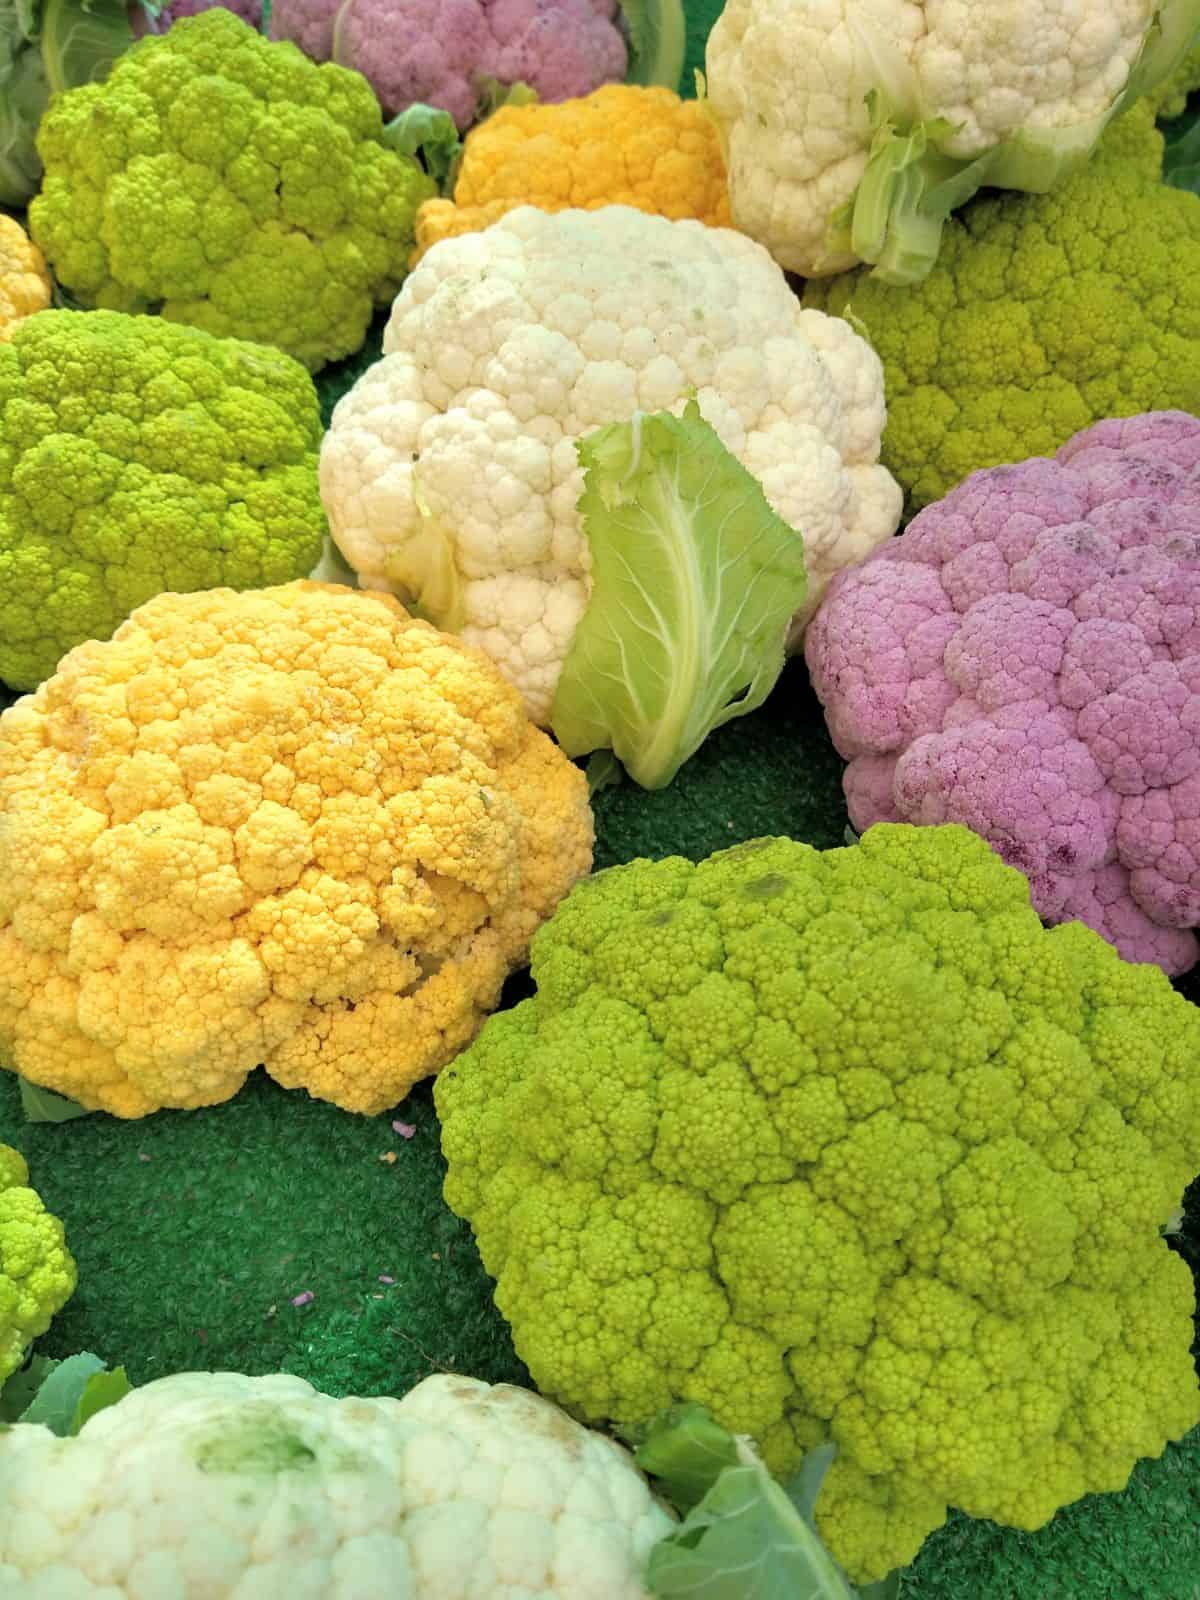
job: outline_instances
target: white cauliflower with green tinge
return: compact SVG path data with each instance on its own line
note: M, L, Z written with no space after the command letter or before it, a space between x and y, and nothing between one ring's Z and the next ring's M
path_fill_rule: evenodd
M446 1374L429 1377L404 1398L333 1399L294 1376L192 1372L155 1380L90 1418L76 1438L59 1438L40 1424L19 1424L0 1435L0 1596L34 1600L437 1600L646 1600L641 1575L651 1549L675 1524L620 1445L577 1424L547 1401L526 1390Z
M425 255L395 300L380 359L337 406L321 454L321 491L335 540L365 587L390 589L438 625L484 649L523 693L532 717L547 721L563 663L590 596L589 552L577 508L584 481L575 441L603 425L661 409L681 414L691 394L726 447L758 478L773 509L803 536L809 587L798 633L836 571L863 558L897 530L902 492L878 460L885 415L882 368L870 346L844 321L803 309L768 252L736 232L613 206L590 212L517 209L485 231L442 241Z
M1181 57L1200 23L1198 0L989 0L986 5L934 0L729 0L709 37L706 60L708 101L725 141L733 222L767 247L784 267L810 277L840 272L862 260L876 262L892 282L918 281L935 260L941 219L982 185L1042 192L1087 158L1105 125L1127 100L1162 81ZM854 234L839 211L854 205ZM947 178L956 193L937 191Z

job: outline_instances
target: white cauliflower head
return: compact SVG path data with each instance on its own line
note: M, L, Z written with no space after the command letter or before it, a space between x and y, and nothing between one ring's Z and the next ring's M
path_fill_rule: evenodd
M1060 163L1086 157L1138 65L1138 84L1147 89L1174 66L1200 22L1197 0L991 0L985 5L938 0L728 0L706 44L707 93L726 148L732 215L737 226L764 244L785 268L809 276L831 274L877 256L830 241L833 214L852 200L867 168L875 128L866 97L873 90L883 121L894 121L902 135L919 126L919 147L907 150L910 191L926 148L936 163L930 182L947 176L947 156L965 164L987 155L995 164L972 183L1042 191L1057 177ZM858 219L865 236L871 219ZM899 158L895 144L885 159Z
M0 1435L0 1595L27 1600L139 1600L152 1594L178 1600L529 1600L645 1600L641 1576L651 1548L675 1525L620 1445L577 1424L552 1404L525 1390L445 1374L428 1378L402 1399L333 1399L293 1376L188 1372L153 1381L91 1418L75 1438L59 1438L39 1424L19 1424Z
M561 667L589 598L589 551L576 507L584 481L574 442L594 429L644 411L682 412L691 394L726 447L758 478L773 509L803 535L809 582L801 628L836 570L861 559L896 531L902 492L878 459L885 414L881 363L846 321L802 308L767 251L738 233L615 206L588 212L517 209L484 231L442 241L426 254L397 297L384 338L384 355L338 404L321 452L321 489L334 538L365 587L390 589L434 622L484 649L523 693L532 717L547 722Z

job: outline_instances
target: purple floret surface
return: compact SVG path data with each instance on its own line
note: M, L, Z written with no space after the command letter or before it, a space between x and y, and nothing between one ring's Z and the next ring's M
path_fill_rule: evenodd
M1081 920L1103 935L1129 960L1155 962L1175 976L1197 963L1200 916L1200 419L1180 411L1101 422L1073 437L1054 456L980 471L917 516L901 536L834 580L806 638L806 659L835 744L848 763L844 784L851 823L860 831L878 821L959 822L979 833L1030 880L1033 902L1046 921Z

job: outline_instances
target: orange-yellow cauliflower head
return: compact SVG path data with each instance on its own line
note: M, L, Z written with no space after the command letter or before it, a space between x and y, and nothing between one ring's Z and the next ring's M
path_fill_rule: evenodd
M465 1047L497 1000L506 975L525 960L530 936L591 864L593 830L584 777L524 715L521 699L484 655L410 617L391 597L301 581L274 589L161 595L135 612L110 640L73 649L44 684L0 716L0 1057L31 1081L123 1118L226 1101L259 1063L279 1082L358 1113L380 1113Z

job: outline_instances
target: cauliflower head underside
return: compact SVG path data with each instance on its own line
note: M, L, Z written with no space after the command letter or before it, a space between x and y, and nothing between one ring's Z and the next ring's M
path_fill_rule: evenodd
M589 597L589 557L577 507L584 480L575 440L604 424L628 420L637 410L682 413L690 394L729 450L759 479L771 507L803 535L808 578L807 618L833 571L867 553L896 530L900 492L877 458L885 412L880 367L868 346L840 319L805 313L767 253L733 231L612 206L593 212L519 207L482 232L445 240L423 259L398 295L384 336L384 355L339 403L320 453L322 495L335 540L365 586L391 589L486 651L523 694L532 717L547 722L563 662Z
M1200 197L1166 185L1161 178L1163 143L1149 106L1138 103L1111 126L1087 166L1047 194L977 198L947 223L937 264L923 283L897 289L862 271L805 284L804 305L847 316L871 343L884 364L888 412L882 458L904 488L910 514L942 497L975 470L1052 452L1092 422L1155 410L1200 411Z
M567 209L594 210L615 203L678 220L691 217L716 228L731 226L725 168L716 131L701 102L684 100L666 88L613 83L565 104L504 105L467 137L452 199L427 200L417 213L415 262L439 240L482 229L524 203L552 212Z
M1079 919L1110 940L1127 960L1156 962L1173 975L1196 963L1200 905L1200 420L1180 411L1100 422L1069 441L1055 457L981 472L917 516L904 534L835 584L806 638L807 661L836 746L849 763L844 780L851 820L858 830L880 820L965 823L1030 880L1034 907L1049 921Z
M44 685L0 718L0 1050L23 1076L89 1106L132 1118L165 1106L196 1107L229 1099L258 1063L281 1083L364 1114L385 1110L469 1041L540 921L591 863L592 825L584 776L525 718L518 698L483 657L407 616L391 598L304 582L240 595L228 590L160 597L138 610L107 643L79 646Z
M47 1330L54 1315L64 1306L76 1287L76 1265L67 1248L62 1221L48 1213L38 1194L29 1185L29 1172L22 1155L11 1147L0 1143L0 1388L24 1362L32 1342Z
M953 0L870 0L728 0L709 37L705 67L709 103L726 145L734 223L766 246L785 268L806 275L836 273L853 265L857 257L830 244L833 216L854 197L872 151L875 128L867 94L882 96L885 121L904 126L944 119L952 129L937 146L953 159L975 159L1026 131L1037 138L1099 124L1125 86L1159 6L1152 0L1107 0L1103 7L1081 0L990 0L986 29L975 12Z
M326 526L316 477L321 416L313 382L301 365L279 351L245 341L222 339L157 319L116 313L55 310L24 320L0 356L0 682L29 690L48 676L68 649L88 639L107 639L135 607L161 592L282 583L308 574L320 557Z
M316 66L291 43L272 44L223 6L177 22L165 36L144 38L119 59L105 80L57 95L39 126L38 147L46 175L28 211L31 231L58 278L83 304L131 312L152 311L213 333L274 344L314 370L361 347L375 306L390 301L405 273L416 208L436 190L417 162L384 146L380 108L365 78L336 65Z
M380 1593L381 1573L395 1600L551 1600L568 1594L581 1600L647 1600L640 1576L651 1548L673 1525L625 1451L528 1391L442 1373L426 1379L403 1398L331 1398L294 1376L191 1372L155 1380L93 1416L75 1438L59 1439L44 1427L21 1423L0 1438L0 1587L27 1600L64 1600L63 1573L96 1583L71 1595L133 1593L149 1568L183 1600L236 1592L276 1598L306 1592L340 1600ZM27 1536L33 1521L47 1533L36 1542ZM52 1523L43 1516L47 1502L58 1507ZM136 1540L119 1536L130 1526L140 1529Z
M703 1402L726 1427L754 1435L775 1471L792 1471L806 1449L829 1437L839 1448L818 1503L818 1525L853 1579L867 1583L906 1563L950 1507L1030 1529L1085 1492L1122 1488L1136 1459L1156 1454L1200 1419L1200 1396L1189 1352L1193 1290L1187 1266L1158 1235L1200 1162L1200 1106L1194 1089L1200 1019L1155 967L1131 967L1081 924L1044 931L1022 878L967 829L880 824L857 847L821 853L791 840L757 840L695 864L676 858L609 869L576 888L533 943L534 997L495 1017L435 1085L451 1206L470 1221L518 1350L541 1390L587 1420L636 1424L677 1399Z

